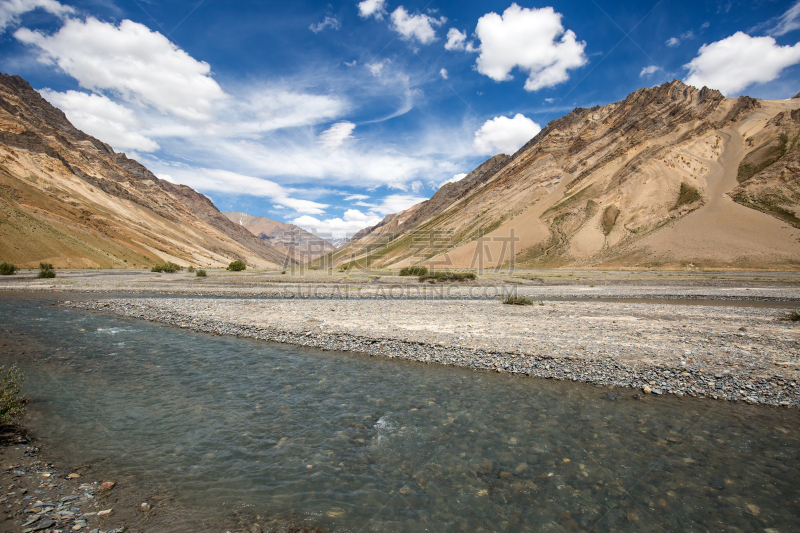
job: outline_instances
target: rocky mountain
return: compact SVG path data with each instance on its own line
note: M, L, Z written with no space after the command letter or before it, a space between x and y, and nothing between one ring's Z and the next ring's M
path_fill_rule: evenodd
M254 235L271 245L281 252L301 262L307 262L320 256L333 252L336 248L333 244L295 225L281 222L265 217L255 216L240 212L226 211L221 213L230 220L244 228Z
M208 198L188 187L161 180L136 161L116 152L108 145L74 127L62 112L47 102L19 76L0 75L0 260L12 262L21 267L36 266L40 262L49 262L58 267L89 268L113 268L144 267L169 260L183 265L222 266L236 259L261 267L282 265L286 259L284 254L222 215Z
M714 89L699 89L674 81L659 87L637 90L622 101L589 109L577 109L550 124L512 156L498 155L485 162L462 180L444 186L430 199L361 232L358 239L333 254L334 263L355 261L393 268L416 264L474 268L513 264L518 268L735 268L797 269L800 261L800 98L767 102L746 97L730 100Z

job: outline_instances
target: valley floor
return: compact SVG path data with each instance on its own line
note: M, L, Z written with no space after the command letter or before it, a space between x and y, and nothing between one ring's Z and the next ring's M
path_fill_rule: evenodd
M65 295L69 305L150 320L214 334L231 335L380 356L582 382L615 388L607 397L650 391L773 405L800 406L800 325L787 317L800 306L800 278L794 273L549 272L486 277L471 285L433 285L376 273L357 278L319 273L279 283L280 273L214 274L199 283L184 273L156 278L151 273L107 272L59 273L58 283L16 280L2 289L115 293L101 299ZM535 306L502 305L500 295L514 292L534 299ZM169 294L173 297L146 297L140 294Z

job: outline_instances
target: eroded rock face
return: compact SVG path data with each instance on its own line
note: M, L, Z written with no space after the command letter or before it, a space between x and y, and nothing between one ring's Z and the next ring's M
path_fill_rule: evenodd
M283 264L285 255L226 218L207 197L186 186L173 184L158 178L140 164L74 127L63 113L51 105L23 79L17 76L0 75L0 237L0 257L24 267L47 261L58 267L140 267L169 260L187 265L221 266L235 259L263 266Z
M493 239L513 234L519 238L513 259L517 267L638 267L694 265L725 268L800 267L800 247L781 247L775 233L796 243L777 218L793 223L800 196L795 170L800 152L794 140L800 129L793 115L800 113L799 100L762 101L747 97L727 100L718 90L692 88L675 80L659 87L640 89L619 102L588 109L577 109L551 123L512 156L497 155L456 184L445 185L430 199L365 231L351 249L372 241L391 241L372 264L383 266L403 266L441 259L442 250L430 250L427 256L410 246L408 236L421 230L447 232L451 243L446 252L454 268L475 268L481 246L488 250L481 258L484 267L510 263L510 258ZM757 166L773 156L782 134L789 137L786 152L737 188L736 176L741 162ZM392 239L386 239L386 226L394 223ZM726 224L726 220L738 220L742 227ZM336 252L345 257L348 247Z

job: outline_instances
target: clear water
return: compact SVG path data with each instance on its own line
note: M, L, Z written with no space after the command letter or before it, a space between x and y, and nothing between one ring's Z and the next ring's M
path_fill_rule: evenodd
M622 398L611 402L602 388L330 352L190 332L144 322L56 307L46 300L3 295L0 300L0 356L7 363L10 349L26 376L33 428L75 463L101 462L118 474L159 486L198 516L226 515L234 509L264 516L292 516L304 524L339 531L761 531L768 527L783 533L800 530L800 412L791 410L668 397L632 400L630 390L620 390Z

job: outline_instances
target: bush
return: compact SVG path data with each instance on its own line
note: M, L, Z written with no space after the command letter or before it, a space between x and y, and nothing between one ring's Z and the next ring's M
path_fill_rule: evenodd
M39 267L40 270L37 276L39 278L56 278L56 273L52 264L46 263L40 263Z
M0 366L0 425L6 425L11 423L22 415L24 410L24 406L27 401L24 397L20 396L21 388L21 384L24 380L24 376L19 371L14 364L6 371L4 366Z
M513 295L507 295L502 301L503 304L516 305L533 305L534 301L528 298L523 296Z
M457 281L476 280L477 278L476 274L472 272L460 272L438 271L425 275L421 275L418 280L422 282L427 280L430 281Z
M205 270L204 270L201 269L196 271L196 276L199 277L207 277L207 274Z
M402 276L418 276L422 277L423 276L427 277L429 272L426 266L414 266L412 267L406 267L401 269L399 275Z
M231 262L227 268L227 270L236 272L245 270L247 268L246 264L241 261L236 260L236 261Z
M0 275L12 275L16 273L19 269L19 268L12 264L3 261L0 265Z
M182 270L183 268L182 266L175 264L171 262L167 262L162 265L156 265L151 268L151 272L162 272L173 273Z
M800 320L800 312L797 311L793 311L788 314L786 318L791 321L795 322L799 322Z
M193 273L195 272L195 268L193 266L189 266L187 270L189 273Z

